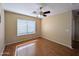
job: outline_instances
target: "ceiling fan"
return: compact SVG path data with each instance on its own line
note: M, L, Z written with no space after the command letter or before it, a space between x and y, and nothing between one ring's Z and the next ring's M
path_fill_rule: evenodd
M48 15L46 14L50 14L50 11L43 11L41 10L45 7L41 7L40 6L39 11L33 11L34 14L39 14L41 17L41 15L45 17Z

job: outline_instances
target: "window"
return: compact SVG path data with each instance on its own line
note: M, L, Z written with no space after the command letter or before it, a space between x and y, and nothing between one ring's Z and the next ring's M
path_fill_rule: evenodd
M35 21L29 20L18 19L17 22L17 36L19 36L29 34L34 34L35 32L35 28L36 30L35 26L36 28Z

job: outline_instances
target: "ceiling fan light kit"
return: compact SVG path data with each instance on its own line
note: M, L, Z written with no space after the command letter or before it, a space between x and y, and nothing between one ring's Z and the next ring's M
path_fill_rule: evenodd
M39 8L39 10L35 11L33 11L33 14L37 14L40 18L41 16L46 17L48 13L49 15L50 13L50 11L42 11L45 6L42 7L41 5Z

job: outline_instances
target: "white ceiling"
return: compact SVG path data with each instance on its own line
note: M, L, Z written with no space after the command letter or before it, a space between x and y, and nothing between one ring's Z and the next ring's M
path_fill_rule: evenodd
M72 10L79 9L79 4L77 3L41 3L43 4L39 3L41 4L37 3L4 3L3 5L5 10L11 11L14 12L23 14L32 16L36 17L37 15L38 14L34 14L33 11L37 11L38 12L39 7L42 6L44 7L42 11L45 11L50 10L51 12L48 16L60 13L70 10Z

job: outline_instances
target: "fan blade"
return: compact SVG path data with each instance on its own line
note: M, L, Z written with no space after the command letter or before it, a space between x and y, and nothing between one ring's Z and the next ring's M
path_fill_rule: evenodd
M42 13L47 14L51 12L49 11L47 11Z
M33 14L37 14L37 12L35 11L33 11Z
M43 14L44 17L48 16L44 14Z
M40 11L42 8L44 7L40 7Z

